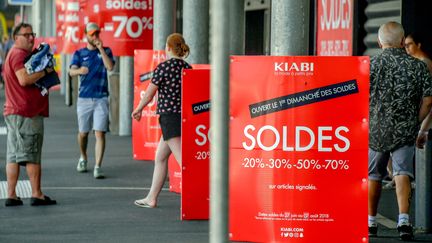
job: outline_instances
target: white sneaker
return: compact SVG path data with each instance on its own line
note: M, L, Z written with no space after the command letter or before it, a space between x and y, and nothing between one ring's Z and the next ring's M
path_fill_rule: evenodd
M95 167L93 173L94 178L97 179L101 179L105 177L103 171L102 173L102 169L99 167Z
M77 171L80 172L86 172L87 170L87 161L83 159L80 159L77 165Z

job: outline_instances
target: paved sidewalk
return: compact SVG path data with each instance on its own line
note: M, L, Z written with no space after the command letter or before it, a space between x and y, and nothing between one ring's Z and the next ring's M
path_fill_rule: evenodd
M45 137L43 149L43 164L42 185L44 193L57 201L59 205L43 207L29 207L29 199L24 199L24 206L9 208L4 207L4 200L0 200L0 242L139 242L208 242L208 221L180 221L180 196L165 189L161 194L158 209L148 209L136 207L132 202L136 199L141 198L146 194L151 183L153 165L152 161L136 161L132 159L131 142L131 136L123 137L107 134L107 146L103 166L107 179L99 180L94 179L91 171L84 173L76 173L76 165L79 155L77 142L77 124L75 114L75 107L68 107L64 105L63 98L57 91L53 91L50 98L50 118L45 120ZM0 135L0 181L6 181L5 170L6 135ZM89 139L89 168L94 167L94 135ZM3 108L4 98L4 91L0 89L0 107ZM25 169L21 169L21 180L27 180ZM4 126L4 120L0 114L0 127Z
M208 221L180 221L180 196L167 190L167 184L161 195L158 209L139 208L133 205L133 201L144 196L147 192L151 182L153 167L152 161L133 161L132 156L131 137L123 137L107 134L107 146L103 166L107 179L95 180L91 171L84 173L76 173L76 165L79 154L76 139L77 126L74 107L64 106L63 96L54 90L50 98L50 110L51 117L45 120L45 140L43 148L43 166L42 185L44 193L57 200L58 205L45 207L29 207L29 199L24 199L24 206L9 208L4 207L4 200L0 200L0 242L123 242L147 242L152 243L177 242L181 243L208 242L209 232ZM397 206L393 190L384 190L380 206L379 213L383 215L379 230L380 237L371 239L370 243L383 243L400 242L397 232L394 226L397 215ZM4 124L1 111L0 118L0 181L5 181L5 160L6 136L2 134ZM94 166L94 136L90 136L89 145L89 169ZM416 234L416 242L432 242L432 235ZM4 92L0 89L0 107L4 106ZM24 185L27 177L23 168L20 175Z

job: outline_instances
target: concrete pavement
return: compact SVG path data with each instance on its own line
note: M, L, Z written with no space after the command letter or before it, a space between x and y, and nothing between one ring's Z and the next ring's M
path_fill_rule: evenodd
M23 199L24 206L8 208L4 207L4 200L0 200L0 242L184 242L208 242L208 221L180 221L180 195L167 191L168 185L162 191L157 209L150 209L140 208L133 205L134 200L144 197L151 183L153 165L152 161L136 161L132 159L131 142L131 137L123 137L107 134L107 144L103 167L107 179L99 180L94 179L91 171L84 173L76 173L76 165L79 155L78 146L76 142L77 123L75 113L75 107L64 106L63 97L55 90L50 96L50 118L45 120L45 137L42 156L43 158L42 185L44 193L57 201L59 205L43 207L31 207L27 198ZM0 135L0 181L6 181L5 170L6 135ZM90 136L89 145L89 168L94 167L94 136ZM4 91L0 90L0 106L3 107L4 99ZM27 180L25 169L21 169L21 180ZM4 125L3 117L0 115L0 127Z
M76 165L79 154L76 142L77 125L74 107L64 106L63 97L55 90L50 97L50 118L45 120L45 137L43 149L43 166L42 185L44 193L57 200L58 205L45 207L30 207L28 198L24 198L24 206L9 208L4 207L4 200L0 200L0 242L143 242L208 242L209 230L208 221L180 221L180 195L169 192L166 185L160 197L158 209L149 209L139 208L133 205L133 200L144 197L151 183L153 165L151 161L136 161L132 159L131 137L123 137L107 134L107 146L103 166L107 179L95 180L90 171L86 173L76 173ZM400 242L395 228L394 228L397 215L397 206L393 190L384 190L379 211L383 216L380 220L379 237L369 240L373 243L381 243ZM5 181L5 158L6 136L2 134L3 118L0 114L0 181ZM94 136L90 136L89 145L89 169L94 166ZM416 234L416 242L432 242L432 235ZM4 106L4 92L0 89L0 107ZM21 172L21 180L27 180L24 168Z

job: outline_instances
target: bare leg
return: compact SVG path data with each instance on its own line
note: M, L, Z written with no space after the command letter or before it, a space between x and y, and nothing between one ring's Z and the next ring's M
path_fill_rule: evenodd
M95 154L96 164L97 166L101 166L104 153L105 149L105 132L99 131L95 131L96 142L95 145Z
M398 175L394 176L396 184L396 192L398 203L399 209L399 213L409 214L409 210L410 204L409 200L411 195L411 185L410 181L409 176L405 175Z
M27 173L29 178L32 189L32 197L37 198L44 199L44 196L41 190L41 166L40 164L32 163L27 163L26 166Z
M182 163L181 150L181 137L175 137L166 141L175 158L181 167Z
M87 161L87 151L88 137L88 133L80 133L82 132L78 133L78 142L80 149L80 154L81 158Z
M381 182L379 181L369 180L368 185L368 215L372 216L376 216L377 214L378 203L381 195L381 187L382 189Z
M167 175L168 165L168 159L171 153L170 149L166 142L161 138L157 149L156 154L154 169L151 188L149 192L144 200L149 206L153 207L157 206L157 200L161 190L164 184Z
M20 169L18 164L14 163L7 163L6 168L7 179L8 191L8 198L16 199L17 198L16 191L16 187L18 180Z

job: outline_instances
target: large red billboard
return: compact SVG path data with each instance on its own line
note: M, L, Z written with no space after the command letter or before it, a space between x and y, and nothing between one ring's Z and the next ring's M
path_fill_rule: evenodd
M273 242L364 242L368 240L367 223L368 100L369 96L369 57L255 57L233 56L231 60L230 71L230 126L229 199L230 239L236 241Z
M154 99L142 110L142 116L140 121L132 120L132 135L133 157L137 160L154 160L155 156L155 152L161 136L160 126L156 112L157 104L157 95L155 95ZM138 105L148 86L151 81L153 71L158 64L166 60L165 51L149 50L135 50L134 61L134 108Z
M350 56L353 52L353 32L354 0L317 0L317 21L316 46L317 50L316 54L319 56Z
M59 43L60 52L64 53L73 54L76 50L85 46L85 44L81 41L83 37L83 20L81 16L80 5L80 0L56 0L56 35L58 39Z
M86 16L83 17L88 19L89 21L93 21L98 23L102 29L101 34L101 38L106 46L110 46L115 56L134 56L134 49L153 49L153 0L90 0L86 7ZM83 22L88 22L85 18Z
M57 36L64 40L64 45L63 52L68 53L72 53L80 47L85 46L84 25L89 22L96 22L100 26L102 31L100 36L103 41L104 46L110 47L116 56L133 56L135 49L153 49L153 0L89 0L85 1L79 0L56 0L57 22Z

